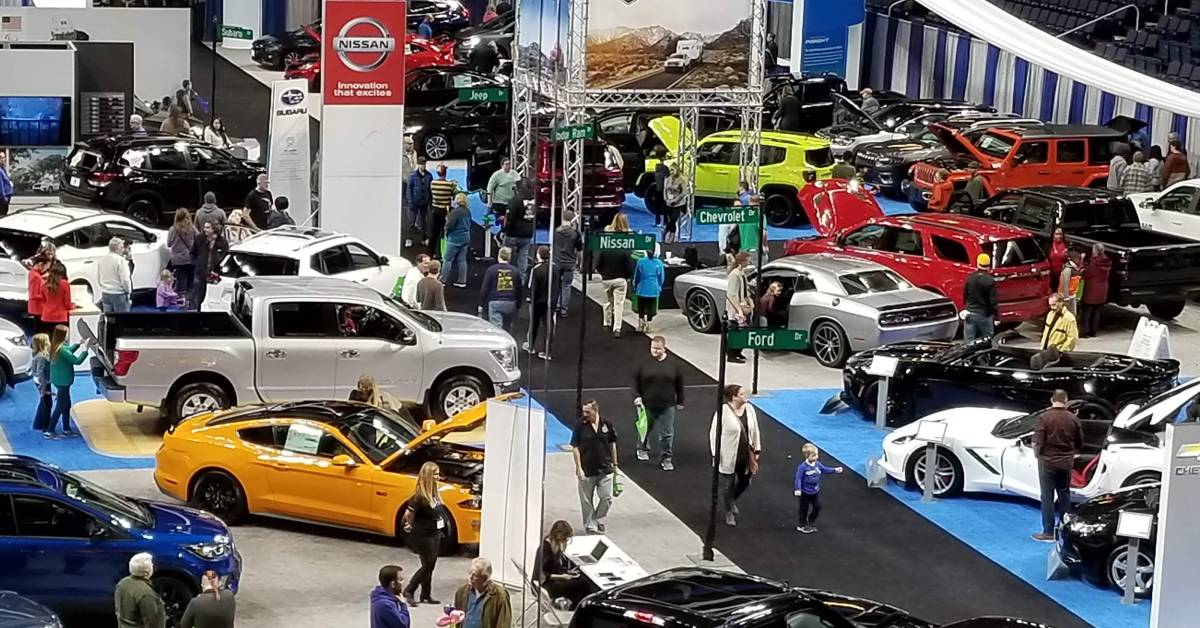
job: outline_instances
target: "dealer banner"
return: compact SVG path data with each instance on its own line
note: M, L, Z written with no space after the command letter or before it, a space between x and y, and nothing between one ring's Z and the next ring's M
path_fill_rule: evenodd
M402 105L404 101L406 3L399 0L327 0L324 18L322 62L323 80L322 93L325 105Z
M268 175L272 192L276 197L285 196L289 199L289 214L298 225L308 222L311 214L310 171L309 102L307 81L302 79L272 81L272 113L270 124Z

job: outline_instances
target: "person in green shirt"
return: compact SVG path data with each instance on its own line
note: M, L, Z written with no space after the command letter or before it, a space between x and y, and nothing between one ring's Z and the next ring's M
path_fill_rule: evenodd
M500 216L507 214L508 205L514 195L516 185L520 178L520 174L512 170L510 159L504 158L501 162L501 168L490 177L486 188L487 200L493 214Z
M762 262L766 263L767 259L765 247L763 245L765 238L765 225L761 231L757 222L756 223L740 224L737 226L740 244L740 250L750 253L753 261L753 265L757 266L758 262L758 256L762 255ZM754 206L756 207L760 205L760 198L756 195L750 198L749 206Z
M65 325L58 325L53 329L50 356L50 383L55 389L56 403L45 431L52 434L60 416L61 417L64 437L74 435L70 420L70 414L72 403L70 390L75 378L75 366L82 364L93 341L86 344L77 343L68 344L69 328Z

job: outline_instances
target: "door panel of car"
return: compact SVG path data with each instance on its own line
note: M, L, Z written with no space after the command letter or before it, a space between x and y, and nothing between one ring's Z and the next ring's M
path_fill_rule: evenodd
M276 302L268 305L268 331L257 342L257 354L256 383L260 397L265 401L277 401L334 397L336 342L340 335L334 304L327 302Z
M165 211L172 211L177 207L197 207L199 200L207 190L202 188L201 183L202 174L194 170L185 150L179 149L176 145L154 146L147 151L146 161L156 191L166 203ZM222 202L219 195L217 201Z
M1038 460L1032 449L1032 433L1022 437L1013 444L1005 448L1002 454L1001 466L1002 474L1002 488L1006 491L1037 499L1040 495L1040 487L1038 473Z
M57 249L56 256L66 266L68 279L83 279L90 282L94 289L98 290L96 264L107 252L108 242L111 236L105 223L95 223L75 229L54 239Z
M370 477L371 469L342 439L326 426L296 420L288 426L282 454L273 461L273 468L268 473L268 482L271 486L277 514L351 527L365 528L370 520L371 486ZM332 463L333 458L340 455L348 456L358 464L354 466L337 466Z
M342 336L337 339L335 398L345 398L355 388L360 377L367 374L373 376L379 389L395 396L402 401L422 402L423 361L414 336L403 323L382 309L366 306L347 304L337 304Z
M349 269L333 276L343 279L366 285L380 292L390 292L394 284L385 285L387 277L383 273L384 268L381 257L373 251L358 243L350 242L343 246L346 252L349 263Z
M730 197L736 192L738 185L738 145L730 142L711 142L701 146L697 153L695 182L697 195L711 197Z
M233 158L211 147L196 145L189 145L188 154L197 179L206 191L211 190L217 195L217 203L223 207L241 207L245 199L242 182L245 177L239 170Z
M1009 172L1006 176L1005 186L1017 188L1028 187L1049 183L1056 171L1050 166L1050 143L1046 141L1023 141L1013 152L1011 159Z
M458 96L455 91L452 95L448 74L438 71L424 71L418 70L413 77L407 80L405 103L406 107L433 107L440 106L453 100Z
M121 221L112 221L106 226L110 236L119 237L125 241L134 263L132 281L134 289L153 288L157 286L159 276L167 261L166 256L165 242L158 240L156 235L132 224Z

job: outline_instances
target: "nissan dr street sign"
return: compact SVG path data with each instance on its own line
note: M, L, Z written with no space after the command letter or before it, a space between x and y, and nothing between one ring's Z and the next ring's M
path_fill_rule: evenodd
M405 65L402 45L406 26L406 3L399 0L326 0L323 32L329 35L323 41L322 64L323 80L322 91L325 104L342 105L401 105L404 100L404 79Z

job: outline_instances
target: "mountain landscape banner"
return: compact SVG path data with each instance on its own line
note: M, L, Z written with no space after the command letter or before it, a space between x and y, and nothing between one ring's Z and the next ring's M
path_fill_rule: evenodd
M629 90L748 89L751 24L751 0L589 0L586 52L586 88L590 90Z
M539 79L534 85L535 91L545 94L551 94L555 85L565 85L566 79L565 51L568 45L568 35L570 26L569 11L571 0L519 0L518 13L519 48L517 54L517 65Z

